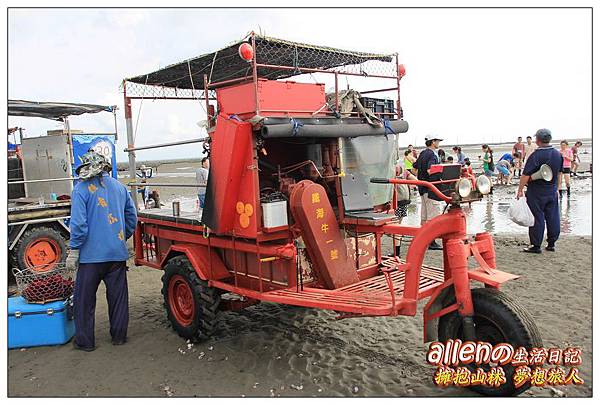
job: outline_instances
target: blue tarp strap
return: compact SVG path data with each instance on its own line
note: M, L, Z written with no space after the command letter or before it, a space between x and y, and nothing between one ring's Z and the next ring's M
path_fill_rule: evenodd
M386 119L384 119L383 122L385 131L385 135L391 134L395 134L394 130L391 128L390 121Z
M290 121L292 125L292 136L297 136L300 128L304 126L305 125L301 123L292 118L291 117Z

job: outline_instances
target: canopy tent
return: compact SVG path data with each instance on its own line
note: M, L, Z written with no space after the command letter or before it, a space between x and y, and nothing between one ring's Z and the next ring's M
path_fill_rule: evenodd
M184 89L198 89L204 87L204 74L208 76L208 83L218 83L223 81L243 78L252 75L252 64L241 58L237 52L242 43L250 43L250 35L242 40L217 51L186 60L163 68L154 72L126 79L126 81L149 86L155 86ZM328 47L305 44L253 34L256 48L256 63L269 65L311 69L328 70L344 66L359 65L369 62L393 62L395 54L380 54L349 51ZM282 79L303 73L298 70L270 68L257 66L257 76L270 79ZM368 77L368 72L360 68L359 73L363 73Z
M87 113L97 113L102 111L113 112L116 110L116 106L108 106L89 104L66 103L58 102L40 102L20 100L8 100L8 116L19 116L44 118L53 120L62 121L67 117L73 115L79 115Z

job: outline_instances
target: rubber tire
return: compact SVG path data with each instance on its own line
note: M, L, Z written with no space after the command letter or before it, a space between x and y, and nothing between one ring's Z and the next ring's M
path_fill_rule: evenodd
M193 342L199 342L207 339L216 331L218 309L220 302L220 294L216 288L209 287L207 281L200 279L186 256L177 256L170 259L164 267L164 273L161 279L163 284L161 292L164 299L164 305L167 313L167 317L172 327L180 336ZM179 323L171 311L169 304L168 290L169 280L176 275L183 276L191 289L194 301L195 309L195 316L191 324L186 326Z
M32 242L41 238L47 238L56 241L61 251L59 263L66 261L67 251L67 241L61 233L52 227L42 226L29 226L27 230L23 234L13 249L14 261L20 270L29 267L25 261L25 248Z
M471 291L475 314L475 319L479 315L494 322L497 327L501 329L508 343L515 348L522 346L528 350L534 347L543 347L541 336L537 327L532 317L523 306L510 296L498 290L490 288L478 288ZM510 365L503 366L506 376L507 382L496 389L483 386L473 386L468 388L478 393L487 396L516 396L529 389L530 385L526 384L516 389L512 382L514 368ZM438 326L438 340L444 342L450 339L456 339L467 340L462 336L462 317L455 311L441 317ZM447 304L452 305L455 301L454 296Z

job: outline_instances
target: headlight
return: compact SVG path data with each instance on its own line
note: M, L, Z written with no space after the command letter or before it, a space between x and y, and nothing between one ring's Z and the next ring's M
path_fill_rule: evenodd
M491 181L488 177L484 175L480 175L476 180L476 187L479 192L484 195L489 194L491 190L492 185Z
M472 185L470 180L465 178L463 178L458 181L456 185L456 189L460 197L464 198L468 197L472 190Z

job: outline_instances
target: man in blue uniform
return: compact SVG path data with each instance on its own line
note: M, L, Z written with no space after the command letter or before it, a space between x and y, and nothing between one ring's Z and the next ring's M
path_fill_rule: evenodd
M76 349L91 351L95 349L94 331L96 298L97 289L101 281L105 282L109 312L110 330L113 344L120 345L126 342L128 319L128 291L126 275L128 254L126 241L133 234L137 220L136 209L129 193L123 185L108 175L111 171L111 166L103 155L89 150L82 158L82 164L75 170L81 180L74 188L72 196L70 227L70 251L66 261L67 268L74 269L78 267L74 295L74 317L76 332L73 343Z
M439 154L436 152L442 139L433 136L425 139L425 145L428 147L420 153L414 165L417 170L417 176L418 180L428 181L432 181L429 171L432 165L440 164ZM422 186L418 186L418 191L421 197L421 226L435 217L440 214L439 199L435 194L426 187ZM442 247L434 239L429 246L429 250L442 250Z
M523 197L523 188L527 186L526 196L528 205L535 219L534 225L529 228L530 247L523 249L528 253L541 253L541 246L544 234L544 228L547 227L547 251L555 251L555 242L559 239L560 229L560 217L557 186L558 174L562 167L562 157L558 151L549 144L552 138L550 130L546 129L541 129L536 132L536 143L538 147L527 159L520 181L516 199ZM552 181L547 181L543 179L531 180L531 176L538 171L544 163L552 169Z

